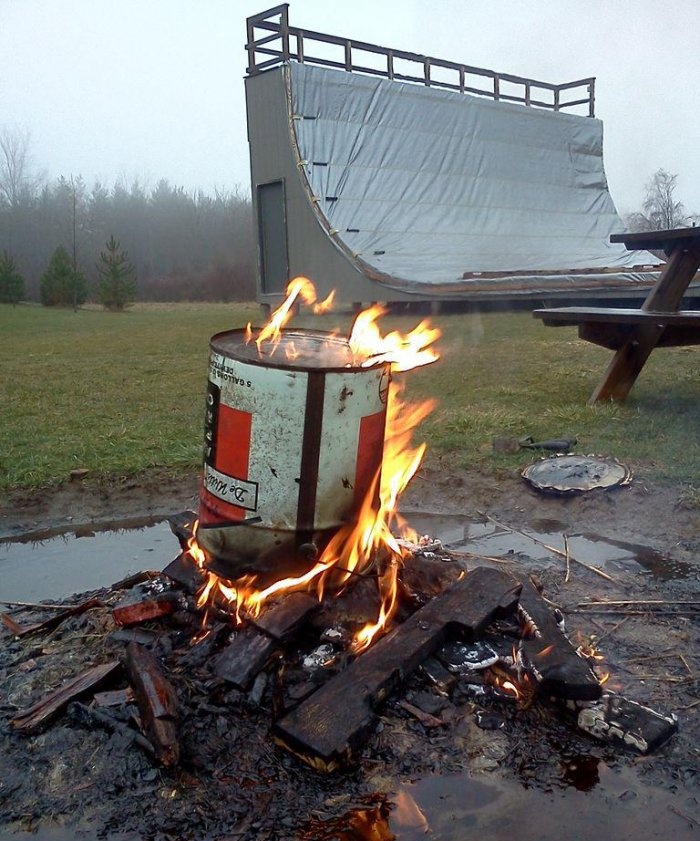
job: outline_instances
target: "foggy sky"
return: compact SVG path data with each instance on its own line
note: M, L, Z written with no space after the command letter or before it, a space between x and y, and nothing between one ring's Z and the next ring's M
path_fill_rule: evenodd
M243 79L245 72L245 17L271 7L266 0L0 0L0 128L26 128L31 132L34 163L51 178L82 174L90 186L98 178L111 187L118 178L129 184L136 178L149 188L162 176L189 189L250 189ZM621 214L641 207L646 181L660 167L679 175L677 195L689 211L700 211L700 110L695 89L700 72L700 2L691 0L613 0L387 0L355 0L343 4L325 0L291 0L290 24L555 83L597 76L596 114L604 123L604 158L611 194Z

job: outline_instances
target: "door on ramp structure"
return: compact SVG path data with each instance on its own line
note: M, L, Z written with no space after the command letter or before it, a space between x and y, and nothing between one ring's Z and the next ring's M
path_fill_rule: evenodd
M280 180L264 184L258 185L257 192L259 224L258 224L261 282L261 292L266 293L284 293L289 277L284 182Z

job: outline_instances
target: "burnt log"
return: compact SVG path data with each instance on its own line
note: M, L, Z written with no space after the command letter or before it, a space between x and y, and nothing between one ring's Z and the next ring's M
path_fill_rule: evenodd
M300 592L294 592L284 597L282 601L265 611L258 617L251 621L253 625L273 638L279 640L285 639L295 632L306 620L314 612L319 608L319 600L308 594Z
M598 680L586 661L579 656L562 629L554 613L528 578L522 578L522 589L517 610L529 636L520 642L520 652L525 666L537 680L538 693L565 700L594 701L601 697L602 689Z
M75 677L33 705L19 712L10 722L13 727L21 732L28 733L34 732L47 723L66 708L68 704L86 695L115 676L121 670L121 665L117 660L95 666Z
M492 620L513 611L521 585L511 576L501 570L479 567L446 589L359 657L344 671L330 680L309 698L275 724L276 740L317 770L331 771L349 762L373 727L375 719L374 709L452 633L470 640L477 638Z
M141 717L143 729L146 737L153 746L155 757L159 762L168 767L175 766L179 760L179 743L177 729L177 699L173 687L163 674L157 661L151 653L137 644L132 642L126 647L125 667L136 698Z

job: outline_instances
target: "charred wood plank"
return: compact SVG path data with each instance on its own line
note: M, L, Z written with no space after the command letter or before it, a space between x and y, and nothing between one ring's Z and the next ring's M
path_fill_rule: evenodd
M188 553L184 551L171 562L163 569L163 574L181 586L188 592L192 594L196 593L204 584L206 580L206 575L197 565Z
M141 716L144 732L148 740L153 746L157 760L167 767L175 766L179 760L179 743L177 729L177 701L174 689L163 673L155 657L148 651L134 642L128 644L126 651L125 665L129 680L132 685Z
M185 511L170 515L167 520L171 530L178 540L183 551L187 550L187 544L194 534L194 527L198 517L196 513L186 509Z
M117 661L111 661L93 667L75 677L33 705L19 712L10 722L13 727L21 732L28 733L36 731L65 709L72 702L87 694L113 677L121 670L121 664Z
M318 599L308 594L300 592L295 592L288 595L280 602L264 612L252 622L255 627L277 640L285 639L304 623L308 617L319 609L320 605Z
M0 615L0 619L6 626L14 636L21 637L35 633L51 630L59 625L66 619L83 613L95 607L103 607L104 603L99 599L93 598L81 603L61 610L54 616L40 622L23 625L17 622L15 618L9 614L4 613Z
M598 680L586 661L578 655L562 629L554 613L528 578L524 578L517 611L530 636L520 642L520 651L526 666L536 678L539 693L567 700L594 701L601 697L602 690Z
M214 665L215 674L240 689L245 690L251 685L255 677L265 666L279 646L279 642L288 638L319 608L319 601L306 593L291 593L282 601L271 607L254 620L249 627L237 635L227 648L219 655Z
M253 628L246 628L238 634L235 638L214 661L214 673L238 689L245 690L251 685L256 675L263 669L278 647L278 641Z
M277 740L313 767L330 772L348 762L374 726L374 709L453 632L467 639L476 639L493 619L513 611L521 585L514 578L501 570L479 567L446 589L359 657L343 672L332 679L274 726Z

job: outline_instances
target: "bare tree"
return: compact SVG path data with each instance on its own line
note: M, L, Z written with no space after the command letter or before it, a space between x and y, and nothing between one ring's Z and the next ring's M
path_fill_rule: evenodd
M663 169L658 169L646 186L646 193L643 205L643 211L650 224L650 230L664 230L681 227L688 225L688 217L683 204L674 197L678 178L677 174L672 174Z
M12 209L16 208L25 197L36 189L37 180L32 171L30 150L31 146L31 136L27 129L5 129L0 132L0 203L4 203Z

